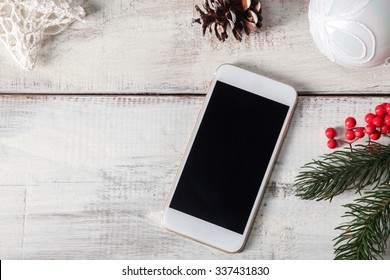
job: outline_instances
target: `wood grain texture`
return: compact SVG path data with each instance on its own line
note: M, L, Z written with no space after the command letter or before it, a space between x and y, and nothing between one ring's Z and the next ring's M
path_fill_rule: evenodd
M311 39L307 14L309 0L281 0L263 1L264 28L260 34L247 37L240 43L231 38L225 43L219 42L214 35L207 34L203 38L200 25L191 25L192 18L196 16L192 1L166 0L143 1L139 0L84 0L87 5L87 23L75 23L67 31L46 40L36 67L32 72L24 72L13 62L4 47L0 46L0 92L7 93L141 93L205 93L212 75L216 68L223 63L232 63L291 85L301 92L328 93L390 93L390 68L384 66L372 69L356 69L344 68L329 61L318 51Z
M361 119L363 113L387 98L317 97L301 97L286 139L269 182L268 188L245 250L239 254L226 254L175 235L163 229L160 223L160 214L204 97L172 96L160 97L146 96L93 96L1 96L0 104L0 259L246 259L333 259L332 239L338 234L332 229L343 221L340 217L345 210L340 206L351 201L356 195L349 192L339 196L330 203L299 200L294 194L293 181L301 165L326 152L323 130L328 125L336 126L340 124L340 116L354 115ZM385 258L390 259L389 249Z

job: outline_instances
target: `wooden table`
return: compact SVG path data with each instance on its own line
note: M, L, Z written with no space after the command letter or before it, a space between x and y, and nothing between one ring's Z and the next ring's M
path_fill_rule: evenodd
M302 201L296 197L293 182L302 165L328 151L323 133L325 127L341 125L345 117L352 115L359 119L376 105L390 99L390 72L387 66L364 70L344 68L329 61L314 46L309 33L307 16L308 0L264 1L264 26L262 34L248 36L240 43L231 38L222 44L212 35L201 36L201 26L190 24L195 14L192 1L167 0L143 1L118 0L114 1L89 0L87 23L75 23L67 31L46 40L35 69L30 72L23 71L12 60L4 48L0 48L0 218L0 259L283 259L333 259L332 239L338 235L333 229L343 221L340 217L344 212L342 205L352 201L357 196L350 191L329 202ZM231 63L292 85L300 93L299 102L287 137L271 177L268 188L245 250L239 254L225 254L168 232L160 225L160 214L200 108L209 82L216 68L222 63ZM390 249L384 257L390 259Z

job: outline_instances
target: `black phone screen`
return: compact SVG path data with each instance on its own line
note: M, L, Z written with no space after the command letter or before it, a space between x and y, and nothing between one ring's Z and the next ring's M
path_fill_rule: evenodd
M246 225L282 127L290 107L219 81L217 81L186 162L169 207L238 233L243 234Z

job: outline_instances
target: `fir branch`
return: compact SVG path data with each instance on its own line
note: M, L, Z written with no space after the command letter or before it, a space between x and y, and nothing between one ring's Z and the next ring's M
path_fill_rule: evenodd
M387 240L390 235L390 185L383 185L373 190L368 192L363 196L355 200L355 203L344 205L350 210L342 217L349 217L353 219L349 222L335 229L345 231L335 239L335 259L373 259L382 258L381 255L385 252Z
M297 175L294 185L297 189L297 195L303 199L313 199L322 200L330 199L348 189L355 189L358 193L367 186L371 186L378 187L381 183L390 181L390 145L386 146L378 143L374 143L370 145L358 145L350 151L344 150L335 152L322 156L320 160L315 160L303 166L303 170Z

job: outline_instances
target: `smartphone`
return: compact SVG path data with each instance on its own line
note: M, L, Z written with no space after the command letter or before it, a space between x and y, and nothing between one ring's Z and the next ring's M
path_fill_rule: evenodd
M238 252L242 250L246 241L266 187L267 181L283 140L297 100L297 93L292 87L231 65L222 65L216 71L197 121L162 215L162 223L167 229L227 252Z

